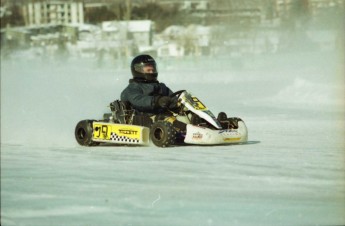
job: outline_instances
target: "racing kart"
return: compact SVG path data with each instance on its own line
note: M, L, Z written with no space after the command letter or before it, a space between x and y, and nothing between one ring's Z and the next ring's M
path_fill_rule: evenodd
M94 146L103 143L121 144L142 145L149 145L150 141L158 147L164 147L187 144L206 145L245 143L248 139L248 131L244 121L237 117L228 118L225 112L219 112L217 119L210 110L195 96L184 90L180 90L171 95L176 101L174 109L167 109L165 114L151 115L138 112L127 102L116 100L110 104L111 113L105 113L102 120L82 120L76 125L75 132L75 138L80 145L87 146Z

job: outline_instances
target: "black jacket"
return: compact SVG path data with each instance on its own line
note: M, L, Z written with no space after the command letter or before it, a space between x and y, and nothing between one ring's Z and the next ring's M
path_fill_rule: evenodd
M154 82L148 82L144 80L135 79L131 79L128 86L122 91L121 96L121 101L129 101L132 106L135 110L142 112L153 113L159 113L164 111L155 105L159 96L168 96L173 93L164 83Z

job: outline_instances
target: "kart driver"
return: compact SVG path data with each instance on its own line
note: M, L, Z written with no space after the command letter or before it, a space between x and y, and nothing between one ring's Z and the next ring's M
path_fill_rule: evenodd
M131 66L131 70L133 78L129 80L129 85L122 91L121 96L121 101L128 101L132 106L136 110L140 112L156 114L162 113L169 109L176 107L176 98L172 98L169 96L173 93L164 83L160 83L157 79L158 75L157 66L155 60L149 55L140 55L135 57L132 61Z

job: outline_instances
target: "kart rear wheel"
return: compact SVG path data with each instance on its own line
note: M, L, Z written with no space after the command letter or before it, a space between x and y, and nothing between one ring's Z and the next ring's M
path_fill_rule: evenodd
M95 146L100 144L97 142L92 141L92 135L93 131L92 126L93 120L82 120L84 121L80 121L76 126L75 131L75 136L76 140L80 145L85 146Z
M171 146L175 144L176 136L176 131L171 123L163 121L158 121L154 123L153 123L151 127L150 134L151 139L154 144L159 147L166 147Z

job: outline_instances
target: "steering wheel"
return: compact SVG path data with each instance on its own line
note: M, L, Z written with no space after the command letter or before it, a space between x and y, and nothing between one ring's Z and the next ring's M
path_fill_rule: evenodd
M181 90L177 91L173 93L170 95L168 96L173 99L174 106L179 108L180 106L178 103L178 99L180 95L184 92L186 91L184 90Z
M172 98L173 97L177 97L178 99L179 95L180 95L186 90L181 90L177 91L173 93L170 95L168 96Z

